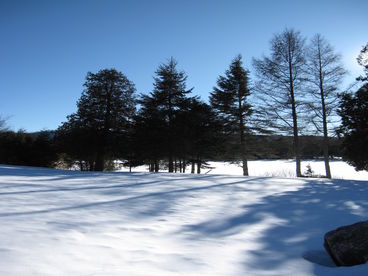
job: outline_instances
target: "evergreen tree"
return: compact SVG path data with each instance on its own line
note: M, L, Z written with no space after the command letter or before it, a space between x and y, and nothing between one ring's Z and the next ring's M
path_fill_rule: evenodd
M262 115L269 128L274 129L282 133L293 133L293 140L294 154L296 161L296 174L298 177L302 176L301 171L300 148L299 139L300 123L298 119L300 115L301 101L303 94L302 88L305 82L305 76L304 76L306 60L305 59L305 50L304 41L299 32L287 29L280 34L276 34L271 41L271 56L260 59L254 59L253 63L257 73L258 81L256 87L260 101L262 104Z
M68 161L69 166L72 166L75 162L79 164L80 170L88 170L92 171L95 170L95 166L97 146L97 137L94 130L85 127L76 115L77 114L72 114L67 117L68 121L63 123L60 127L56 130L54 139L56 145L57 151L62 158L63 156L63 162Z
M19 132L7 131L0 132L0 163L18 165L36 166L45 167L52 167L57 159L56 151L54 145L52 137L54 132L48 131L42 131L38 133L27 133L22 130L17 131Z
M31 161L31 165L35 166L46 167L53 167L54 163L57 159L56 151L53 139L53 132L49 131L41 131L34 136L30 154Z
M365 73L365 76L360 76L356 79L362 81L368 81L368 42L362 49L360 52L359 56L357 58L358 64L362 66Z
M230 136L234 135L238 136L236 149L240 152L243 170L243 175L249 175L248 171L247 158L246 135L249 131L247 121L252 113L251 107L248 101L248 96L250 95L250 91L248 87L248 72L242 65L242 58L239 54L232 62L228 70L227 69L224 76L219 76L217 83L217 87L214 87L213 91L210 96L210 102L212 107L218 115L223 126L223 131Z
M178 136L175 130L175 121L178 114L187 108L189 98L187 96L193 89L186 90L186 81L187 77L183 71L177 71L177 63L172 57L167 64L161 64L157 70L154 79L154 89L150 96L150 97L161 117L164 125L163 133L164 141L166 145L166 151L168 159L168 166L169 172L174 172L174 160L176 139Z
M338 111L341 117L342 123L339 131L344 135L344 140L342 145L343 149L343 159L353 166L354 166L356 170L364 170L368 171L368 84L364 84L355 94L345 93L341 97L340 107Z
M155 99L150 95L141 95L139 100L140 108L135 119L133 139L134 143L133 147L138 159L145 163L148 163L151 171L159 172L159 163L160 159L164 158L167 147L166 142L166 123L159 110Z
M78 137L75 142L80 142L79 146L84 149L83 158L94 159L89 161L91 170L102 171L104 168L105 160L114 157L114 151L119 140L126 138L135 112L135 106L136 102L134 94L135 90L134 84L128 80L126 76L114 69L104 69L95 74L90 72L87 73L85 88L77 104L78 111L68 117L68 122L64 123L59 129L62 132ZM89 144L87 148L84 147L83 143ZM74 147L79 147L76 143Z
M338 97L337 88L346 72L341 65L341 57L335 53L333 49L325 39L320 34L316 34L311 41L307 51L308 59L307 73L309 86L308 89L311 96L308 105L310 111L311 119L318 132L323 134L323 152L325 164L326 177L331 179L331 173L329 163L329 150L328 125L332 117L336 115L337 103Z
M201 173L201 168L205 161L216 156L220 142L220 125L212 108L207 104L201 101L197 98L192 98L189 104L189 109L178 117L180 120L177 125L180 130L180 145L178 148L181 152L181 160L184 160L184 168L186 163L185 161L189 156L189 161L191 161L192 167L191 173L194 173L194 165L197 164L197 173Z

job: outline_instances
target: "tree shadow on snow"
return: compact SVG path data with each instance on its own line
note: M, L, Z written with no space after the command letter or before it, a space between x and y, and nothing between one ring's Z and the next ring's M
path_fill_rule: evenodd
M192 196L194 192L204 192L213 189L220 189L229 186L233 186L239 184L243 184L249 181L254 181L254 179L234 178L239 181L227 183L221 183L224 176L217 176L213 175L209 176L204 176L201 178L207 178L210 184L204 184L197 187L190 186L188 187L176 188L180 187L180 183L170 187L175 187L165 191L151 192L142 192L135 196L127 196L123 189L128 187L134 189L146 185L163 185L168 184L172 185L172 182L183 180L187 181L193 179L198 180L198 177L191 177L188 175L181 178L173 179L172 176L166 180L160 180L140 183L116 185L112 187L108 186L69 188L59 188L46 190L24 191L8 192L0 193L0 195L9 195L30 194L48 192L75 192L83 190L107 190L110 188L117 188L121 191L112 191L113 194L121 193L125 198L118 198L118 199L84 203L71 204L71 205L36 210L15 212L4 212L0 213L0 217L10 217L36 215L74 210L82 210L104 207L111 210L119 210L119 208L125 208L134 205L135 203L140 207L135 209L140 214L144 213L140 210L153 202L160 202L161 206L165 203L166 208L158 208L158 209L168 213L170 209L170 206L174 206L179 199L182 199L186 196ZM152 212L147 212L147 215L158 215L159 213L152 208ZM130 215L134 217L139 214L131 213ZM238 188L233 187L235 193Z
M255 233L255 240L262 245L262 248L245 252L246 257L250 254L251 258L244 260L244 265L256 269L265 269L273 271L286 265L288 261L301 257L315 264L315 275L323 275L326 269L336 269L323 247L323 238L325 233L340 226L354 223L366 219L368 212L368 203L367 199L368 185L367 181L350 181L308 180L305 186L299 190L263 197L261 203L255 204L245 204L241 213L232 217L217 218L199 223L183 227L182 232L188 235L189 240L194 234L204 238L222 239L231 238L231 236L240 234L244 231L259 226L259 236Z

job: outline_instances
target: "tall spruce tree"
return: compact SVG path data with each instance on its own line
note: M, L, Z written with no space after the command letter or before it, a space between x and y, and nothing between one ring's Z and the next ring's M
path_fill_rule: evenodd
M258 81L255 87L261 103L262 113L263 117L269 128L282 133L293 133L293 142L294 154L296 161L296 174L298 177L302 176L301 171L300 146L299 139L300 124L299 120L300 110L302 104L301 99L303 95L303 86L305 82L305 78L304 74L306 61L305 54L304 38L297 32L292 29L287 29L283 32L275 35L271 41L271 56L253 60L253 64L256 71Z
M175 120L179 113L188 108L189 99L187 95L193 90L191 89L186 89L186 83L187 77L183 71L178 71L177 66L177 62L173 57L165 64L161 64L156 71L156 75L154 78L154 89L150 96L165 125L164 134L164 141L166 145L166 152L168 160L168 166L169 172L174 172L174 167L175 147L177 135L175 128Z
M105 160L108 158L113 158L114 152L114 146L118 145L118 140L124 139L131 124L135 111L135 86L123 73L119 72L115 69L103 69L96 73L88 72L84 85L85 89L82 94L77 104L78 111L68 117L69 120L60 127L60 130L73 135L80 135L81 139L76 139L82 143L85 142L94 145L87 149L90 153L83 155L93 159L90 170L100 171L104 170Z
M210 102L212 107L218 115L223 125L223 131L230 136L235 135L238 137L237 142L237 147L235 147L239 152L242 163L243 173L245 176L249 175L247 160L246 135L250 129L247 125L247 121L252 113L251 105L249 104L248 99L250 92L248 85L248 71L243 67L241 54L232 60L232 62L228 70L226 70L225 75L218 77L217 84L210 96Z

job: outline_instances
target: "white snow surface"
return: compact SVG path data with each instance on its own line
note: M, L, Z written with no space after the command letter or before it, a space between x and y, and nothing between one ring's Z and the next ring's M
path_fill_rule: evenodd
M248 161L249 173L250 176L259 176L295 178L296 177L295 160L289 159L291 160L256 160ZM332 178L339 179L368 180L368 171L356 171L354 167L341 160L335 159L337 160L330 160L330 166ZM202 174L219 174L242 175L243 173L242 169L239 164L228 162L216 162L210 161L208 164L208 168L202 169ZM323 160L303 160L301 163L301 167L302 173L306 171L308 165L310 165L314 175L321 176L325 175L325 165ZM148 172L148 166L140 166L132 169L133 172ZM124 167L119 171L129 171L129 169ZM186 173L190 173L190 166L187 166Z
M171 174L129 173L124 172L108 173L95 173L21 167L0 165L0 275L263 275L368 275L368 264L349 267L335 267L323 247L323 237L325 233L338 227L368 219L368 181L350 180L304 179L256 176Z

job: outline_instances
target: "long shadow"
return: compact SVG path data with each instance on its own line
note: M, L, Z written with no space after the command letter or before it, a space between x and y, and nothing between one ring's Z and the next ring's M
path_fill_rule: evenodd
M22 176L26 177L35 176L48 176L60 174L74 174L77 172L75 171L60 170L48 168L35 167L27 166L16 166L10 165L0 164L0 175L5 176Z
M182 227L182 233L190 233L189 238L198 237L211 237L215 239L221 239L238 234L257 224L263 227L259 241L263 248L258 250L246 251L245 256L251 254L252 258L244 260L244 265L255 269L265 269L273 271L287 264L289 260L302 257L313 261L311 255L316 252L324 252L323 243L323 237L325 233L340 226L367 219L368 213L368 181L317 181L310 180L303 188L298 191L264 197L261 203L243 206L244 210L241 214L231 217L211 219L200 223ZM323 275L326 269L332 269L315 264L315 275ZM322 254L313 262L330 266L326 261L321 259L327 256ZM277 219L278 223L271 223L266 220L271 217Z
M0 183L0 190L5 190L11 188L21 188L30 187L34 188L36 187L49 188L50 186L51 185L44 184L26 183L12 183L6 182L8 183ZM7 193L6 191L5 193Z
M89 179L96 179L98 178L106 180L106 182L121 182L123 177L125 182L127 177L140 179L144 176L148 175L152 178L159 178L160 180L129 184L104 185L76 187L64 187L48 188L52 185L38 184L27 184L23 183L11 184L5 184L0 189L3 188L16 187L16 188L29 186L34 187L46 187L46 189L37 189L7 192L0 192L0 195L14 195L38 193L45 193L65 191L73 191L94 190L105 189L128 188L156 184L163 184L167 182L167 180L161 180L163 178L168 177L169 182L193 180L208 180L213 179L212 182L218 182L229 177L225 175L219 175L177 174L173 179L173 174L165 173L148 173L110 172L105 172L95 173L91 172L69 171L59 170L44 168L23 167L19 167L0 165L0 175L36 177L41 176L46 177L41 179L37 179L37 182L48 182L70 180L85 180L86 183L78 183L78 185L85 185ZM240 179L244 180L244 176L232 176L232 178Z
M93 186L73 187L61 187L49 189L27 190L23 191L1 192L0 191L0 195L17 195L21 194L44 193L70 191L96 190L104 189L102 190L121 188L133 188L142 186L155 185L160 185L162 184L176 182L176 181L199 180L214 178L214 182L221 181L221 177L214 175L204 175L192 177L189 177L189 175L184 175L180 178L172 178L172 174L168 180L164 180L150 181L138 183L138 182L131 184L102 185ZM25 187L29 186L50 187L49 185L35 184L9 184L3 188L16 187ZM110 182L121 182L122 180L121 176L112 175L115 177L107 179ZM76 179L76 176L71 176L72 179ZM78 185L82 185L86 183L82 183ZM161 175L155 175L158 176L163 176ZM53 179L48 180L52 181Z
M87 172L73 171L69 174L60 174L55 177L37 180L38 181L61 181L70 179L81 178L85 178L85 179L98 177L102 178L104 177L108 177L110 181L114 180L121 181L120 177L122 176L132 178L138 178L146 176L149 176L154 178L158 177L162 178L163 177L169 177L171 180L174 174L178 179L175 180L186 179L191 179L196 180L213 178L222 176L225 177L229 177L225 175L218 175L214 174L210 175L202 174L182 174L162 172L157 173L145 172L98 172L99 173L91 172Z
M78 209L83 209L90 208L107 205L122 205L137 200L149 198L156 198L164 199L168 196L175 195L179 195L183 193L190 193L196 191L207 190L240 184L244 184L248 182L256 181L260 181L265 178L251 178L249 179L241 179L243 180L227 183L215 184L189 188L177 189L168 191L160 192L154 192L136 196L119 199L113 200L95 202L83 204L68 206L59 207L40 210L33 211L17 212L0 213L0 217L8 217L30 215L34 215L48 213L63 211ZM242 188L243 192L246 188ZM172 182L169 179L168 182Z
M60 192L69 191L73 192L73 191L94 190L104 190L122 188L126 188L144 186L148 185L164 183L164 181L150 181L148 182L137 183L131 184L119 184L115 185L97 186L92 186L74 187L68 188L70 187L63 187L51 189L29 190L24 191L4 192L0 192L0 195L15 195L24 194L41 193L45 193Z

